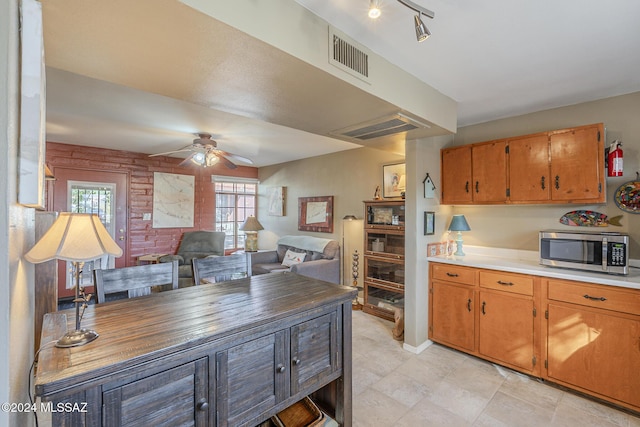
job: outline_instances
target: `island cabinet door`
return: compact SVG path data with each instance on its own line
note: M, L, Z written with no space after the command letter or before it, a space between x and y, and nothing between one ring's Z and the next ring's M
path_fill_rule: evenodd
M164 426L168 427L180 425L205 426L210 425L209 418L210 411L208 373L208 358L203 358L196 361L185 364L150 376L113 389L103 391L103 426L150 426L157 427Z
M277 332L255 339L220 352L216 353L217 375L217 427L243 425L271 409L289 396L289 375L288 334L286 330Z
M339 347L339 333L336 311L291 327L291 394L293 395L318 385L339 369L341 349Z

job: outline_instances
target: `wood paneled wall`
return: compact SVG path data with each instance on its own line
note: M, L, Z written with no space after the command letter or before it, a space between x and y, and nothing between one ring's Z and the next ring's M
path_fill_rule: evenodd
M215 230L215 197L214 186L211 180L211 175L222 175L254 178L258 177L258 168L240 166L234 170L230 170L220 164L210 168L192 167L177 167L182 159L160 156L151 158L146 154L81 146L51 142L47 142L46 155L46 162L55 176L56 168L61 167L85 171L114 171L127 173L128 232L127 237L129 258L126 265L135 265L137 256L150 253L175 253L184 231ZM151 220L143 220L143 213L153 211L153 172L171 173L195 176L194 228L169 228L153 229ZM47 210L53 205L53 195L48 191L47 198Z

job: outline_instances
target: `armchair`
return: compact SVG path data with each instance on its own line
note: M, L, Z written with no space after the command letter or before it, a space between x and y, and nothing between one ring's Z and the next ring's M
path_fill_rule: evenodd
M178 269L179 283L180 288L194 285L192 259L197 258L203 258L212 255L224 256L224 241L226 236L224 232L206 231L193 231L191 232L185 232L175 255L166 255L159 258L159 262L171 262L176 259L179 265Z
M305 276L340 284L340 250L339 243L335 240L326 239L309 236L283 236L278 240L276 250L270 251L248 252L253 275L275 272L289 271ZM283 264L288 249L299 254L305 253L303 262L288 266Z

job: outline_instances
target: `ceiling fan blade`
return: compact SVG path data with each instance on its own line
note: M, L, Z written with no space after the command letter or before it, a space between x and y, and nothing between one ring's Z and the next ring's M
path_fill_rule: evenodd
M237 167L237 165L231 161L226 157L223 154L222 156L222 152L219 151L215 153L215 154L226 167L230 169L236 169Z
M192 145L188 145L186 146L181 148L177 150L166 152L153 154L149 155L149 157L162 156L183 152L192 151L193 147Z
M217 152L224 156L234 160L249 164L253 164L253 161L245 157L241 156L221 150L217 150Z
M177 165L180 167L181 167L189 165L189 163L191 163L193 158L199 153L195 152L194 152L191 154Z

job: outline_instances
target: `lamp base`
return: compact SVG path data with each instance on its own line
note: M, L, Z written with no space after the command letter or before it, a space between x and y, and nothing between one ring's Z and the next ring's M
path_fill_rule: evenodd
M257 252L258 250L258 241L257 232L252 232L246 231L245 234L246 235L245 240L245 252Z
M462 235L460 231L459 230L457 235L456 242L456 252L452 255L457 256L465 256L465 254L463 251L463 242Z
M65 348L85 345L86 344L98 338L99 334L93 330L85 329L81 329L79 330L69 331L62 337L58 340L55 346L61 348Z

